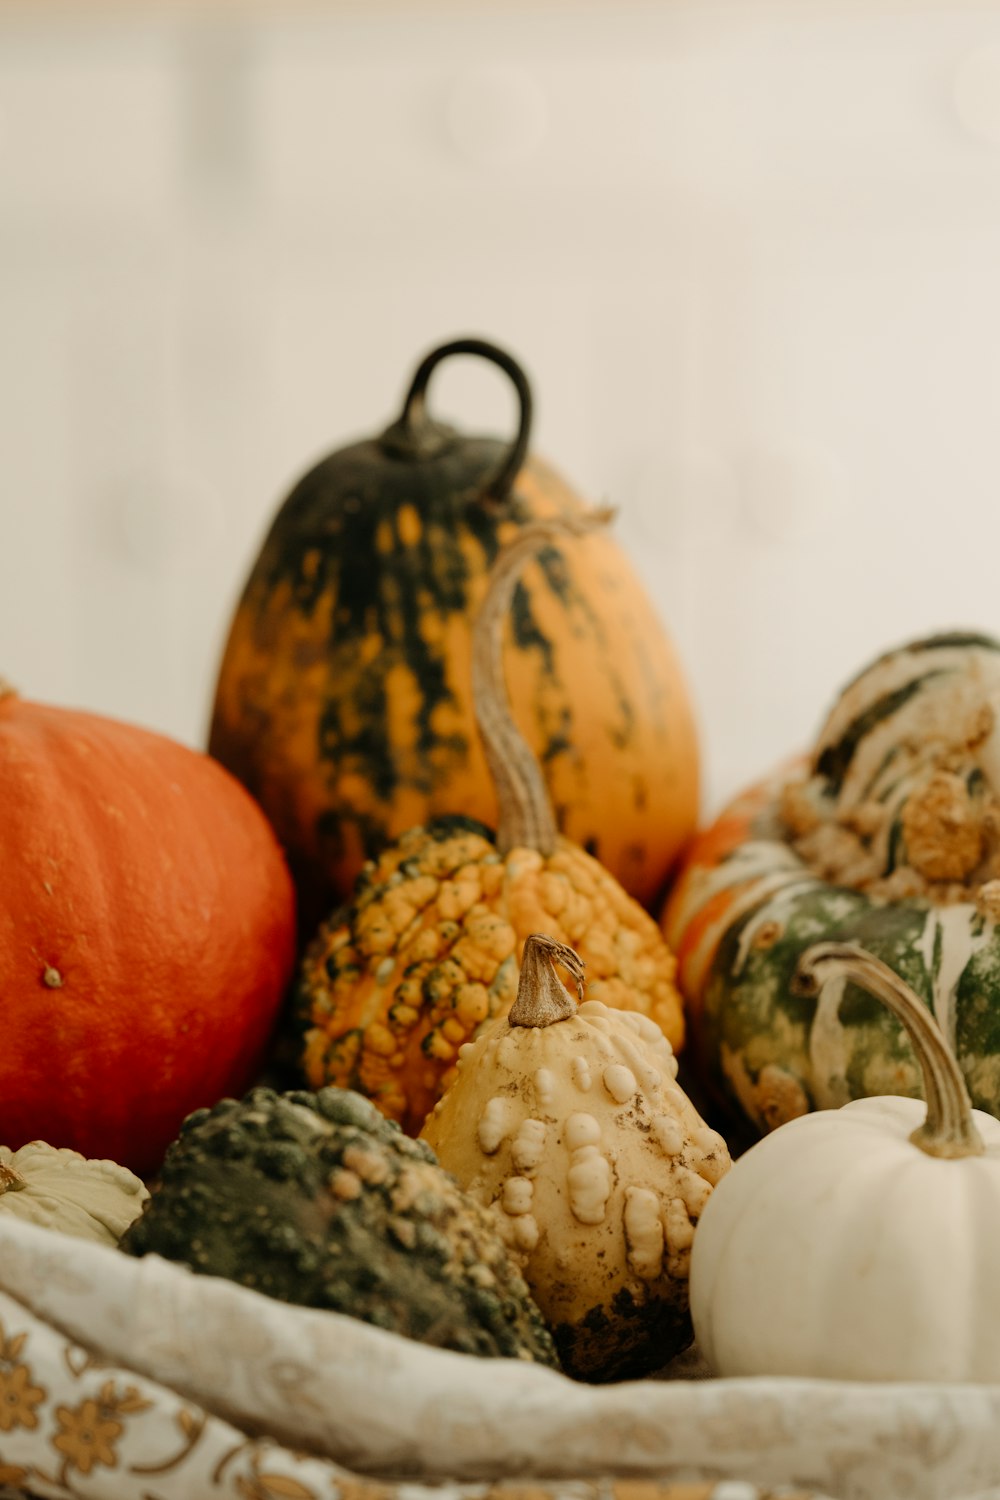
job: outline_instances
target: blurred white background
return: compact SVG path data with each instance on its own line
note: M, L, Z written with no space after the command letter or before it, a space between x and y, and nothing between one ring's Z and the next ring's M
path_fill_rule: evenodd
M491 337L519 356L535 381L535 447L591 497L620 505L619 529L684 658L703 730L706 810L811 737L838 686L880 648L944 625L1000 628L1000 4L871 0L464 3L67 5L5 3L0 15L0 668L26 695L101 709L203 744L218 655L231 610L270 517L294 479L327 450L379 429L395 415L416 360L432 345L462 333ZM434 378L433 410L473 430L505 433L513 419L512 395L496 371L455 360Z

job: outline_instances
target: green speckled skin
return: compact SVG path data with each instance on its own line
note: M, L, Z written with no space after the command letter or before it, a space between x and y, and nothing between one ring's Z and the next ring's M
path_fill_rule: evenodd
M819 940L856 943L893 969L929 1005L959 1061L974 1106L1000 1117L1000 944L996 830L1000 809L995 772L1000 726L994 706L1000 691L1000 642L973 632L955 632L914 641L880 657L850 682L835 702L811 755L739 797L695 840L664 915L664 931L675 953L702 1077L718 1098L761 1132L804 1112L878 1094L921 1095L921 1075L907 1037L887 1010L862 990L838 980L829 982L815 998L795 994L792 981L802 952ZM964 817L978 839L967 862L952 871L923 864L931 839L935 858L951 858ZM943 786L953 810L934 824L932 791Z
M825 1002L793 993L792 981L801 953L814 942L827 940L858 943L897 972L936 1014L960 1061L974 1106L1000 1117L1000 932L969 904L947 908L952 943L955 929L964 927L970 944L982 943L960 970L953 992L942 993L943 950L938 909L919 901L880 904L855 891L803 879L804 870L744 913L724 932L709 971L698 1024L698 1054L716 1089L738 1104L760 1130L772 1128L806 1109L836 1107L853 1099L880 1094L922 1095L920 1072L906 1035L889 1012L866 992L850 984L826 1001L823 1025L816 1018Z
M509 493L497 500L487 490L510 447L492 438L452 432L437 451L402 458L381 438L352 444L326 457L300 480L277 512L233 614L216 685L208 750L247 787L274 826L295 878L304 940L337 905L349 900L362 865L403 833L440 815L462 813L495 827L498 803L474 716L471 671L471 634L498 551L531 521L578 517L585 507L571 487L535 455L528 454ZM671 644L628 558L609 534L541 547L514 589L502 654L515 719L538 756L559 829L596 855L640 902L656 898L697 817L697 738L685 684Z
M816 1069L813 1031L818 1001L793 994L792 981L802 951L819 940L857 941L896 970L923 998L931 998L927 973L912 945L923 928L927 913L904 907L876 909L859 894L833 887L813 886L786 907L785 924L777 941L761 948L750 945L741 957L741 942L749 924L761 919L757 910L730 928L720 946L705 998L704 1050L720 1062L720 1081L739 1092L733 1076L738 1057L754 1085L767 1065L782 1070L800 1085L810 1109L880 1092L920 1095L920 1075L903 1031L880 1003L855 986L847 985L838 1010L846 1049L844 1072ZM759 1126L782 1123L759 1107L752 1111Z
M189 1116L165 1160L161 1181L145 1211L122 1238L121 1249L137 1257L151 1252L187 1265L196 1272L224 1277L281 1300L347 1314L412 1339L468 1354L520 1358L556 1367L558 1363L552 1340L524 1282L484 1211L461 1192L425 1143L409 1139L360 1095L334 1088L282 1093L258 1087L241 1101L227 1100Z

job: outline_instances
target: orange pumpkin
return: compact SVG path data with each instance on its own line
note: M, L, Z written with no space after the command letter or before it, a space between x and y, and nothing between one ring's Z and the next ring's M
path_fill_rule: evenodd
M294 964L295 912L291 878L267 821L243 788L217 762L157 734L93 714L28 702L0 684L0 996L0 1141L14 1150L33 1138L125 1164L141 1174L155 1168L187 1113L244 1089L257 1077Z
M331 454L299 482L275 519L235 613L217 685L209 749L243 781L265 809L290 857L306 931L350 893L363 863L408 829L456 811L495 827L497 798L477 733L470 692L472 627L496 553L529 522L580 515L584 504L550 468L527 453L532 398L525 376L511 356L479 340L461 340L431 352L417 371L400 419L380 436ZM562 834L592 853L641 903L652 903L697 822L698 747L687 689L675 652L629 561L609 535L591 535L569 557L545 548L519 581L503 663L515 714L540 762ZM429 375L443 358L464 352L494 360L513 379L521 399L521 424L514 445L461 434L429 418L424 400Z

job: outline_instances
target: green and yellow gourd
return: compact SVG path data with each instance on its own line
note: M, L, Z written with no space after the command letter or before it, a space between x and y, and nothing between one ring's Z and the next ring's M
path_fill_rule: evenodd
M912 642L880 657L845 688L823 727L808 763L795 762L735 800L694 843L665 910L664 931L675 953L690 1026L690 1050L704 1075L761 1132L807 1112L882 1093L920 1096L921 1074L913 1049L898 1022L872 997L842 976L824 983L812 1001L793 994L791 982L801 953L815 941L856 942L886 964L930 1006L958 1060L974 1106L1000 1116L1000 642L982 635L955 632Z
M496 831L460 815L409 830L363 869L351 904L338 909L322 924L304 956L293 1011L302 1035L301 1065L310 1088L333 1084L364 1092L407 1131L415 1134L453 1076L459 1050L490 1017L506 1011L515 997L521 945L531 933L543 929L558 941L573 944L587 964L593 999L648 1015L677 1050L683 1043L683 1012L674 981L675 961L653 919L588 852L559 835L540 766L512 717L504 677L504 650L511 601L527 559L552 542L563 544L568 559L608 515L599 511L524 525L498 555L474 625L470 689L487 762L496 785L499 816Z
M119 1248L135 1257L152 1254L183 1263L196 1273L225 1278L278 1300L348 1315L421 1343L483 1357L509 1357L558 1366L553 1341L519 1271L485 1210L462 1192L425 1143L409 1139L360 1095L334 1088L280 1093L260 1086L239 1100L226 1098L189 1116L168 1151L158 1183L143 1212L122 1237Z
M476 730L469 685L472 626L496 552L526 523L580 513L583 503L551 469L527 452L533 400L524 373L510 356L481 340L464 339L435 350L419 365L400 418L380 436L334 452L299 481L275 519L235 612L218 679L209 749L251 791L269 817L288 855L297 886L304 934L350 893L364 861L407 830L458 811L492 828L497 820L496 796ZM671 644L627 559L610 536L594 535L568 558L545 548L517 586L504 669L518 719L541 762L562 833L594 854L638 900L652 903L696 826L698 794L697 745L686 685ZM427 415L426 388L432 371L447 357L465 353L492 360L513 380L522 407L514 443L460 433Z

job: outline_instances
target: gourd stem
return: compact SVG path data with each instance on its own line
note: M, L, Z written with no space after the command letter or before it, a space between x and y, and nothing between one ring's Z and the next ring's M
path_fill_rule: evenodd
M460 440L455 429L433 420L426 410L427 387L432 372L442 361L455 355L474 355L489 361L503 370L515 387L519 409L517 433L506 447L498 467L485 481L477 497L481 501L500 503L506 501L527 454L533 414L533 400L530 384L524 371L514 358L498 346L480 338L460 338L434 349L424 358L413 376L400 417L388 427L379 440L384 451L395 457L411 461L432 458L447 450Z
M531 934L524 942L517 996L508 1014L508 1021L511 1026L544 1027L577 1015L577 1003L556 974L553 964L558 963L567 970L576 985L579 1002L584 999L584 962L575 950L543 934Z
M547 857L555 851L558 834L557 824L538 760L512 718L503 665L503 631L523 564L545 544L566 535L580 536L607 522L615 512L609 508L600 508L561 518L528 523L499 554L492 567L487 591L476 617L472 646L472 687L475 716L498 801L497 845L502 854L520 846L533 849Z
M11 683L5 678L0 675L0 702L8 698L12 698L17 696L17 691Z
M0 1162L0 1195L9 1190L15 1190L23 1188L26 1184L25 1178L12 1166Z
M907 1031L922 1071L927 1109L926 1119L909 1138L926 1153L939 1157L954 1158L983 1154L986 1149L974 1121L967 1088L958 1064L936 1020L916 994L890 968L857 944L829 942L813 945L802 954L792 988L799 994L817 994L825 983L841 977L868 991L895 1015Z

